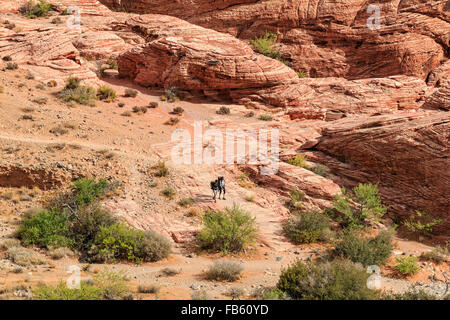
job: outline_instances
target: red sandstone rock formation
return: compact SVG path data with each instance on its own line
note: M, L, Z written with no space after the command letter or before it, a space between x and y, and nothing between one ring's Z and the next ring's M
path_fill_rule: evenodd
M323 131L323 136L320 142L315 146L315 150L319 150L340 160L342 164L337 167L333 168L333 173L361 182L378 183L383 199L389 206L389 213L404 218L418 210L430 212L435 216L441 217L445 222L436 229L440 239L444 241L450 239L450 218L449 214L450 202L449 192L450 188L450 143L450 114L446 112L432 112L413 115L386 115L367 118L355 118L339 120L335 122Z
M231 93L234 100L241 103L247 103L254 101L281 107L294 107L288 113L292 119L320 119L325 120L330 111L337 112L342 114L351 113L390 113L400 110L419 108L423 103L430 89L422 80L413 77L401 76L394 76L387 78L366 79L349 81L344 79L334 78L312 79L300 79L298 84L287 86L282 86L261 90L236 90Z
M303 70L313 77L318 76L325 77L329 76L344 77L351 79L387 76L401 74L416 76L425 79L429 72L438 65L444 53L449 54L450 26L450 15L445 7L446 0L435 0L431 4L426 1L412 0L395 1L390 0L375 4L380 8L380 28L373 30L368 28L367 21L373 12L367 13L369 2L361 0L327 1L309 0L273 0L269 1L237 0L220 1L208 0L189 1L185 0L120 0L100 0L105 4L115 8L138 13L155 13L173 15L202 26L231 34L242 39L249 39L262 34L267 30L279 34L279 49L283 54L284 59L290 61L294 70Z
M122 75L130 77L138 84L145 86L175 86L183 89L194 90L228 90L240 88L265 88L285 84L291 84L298 81L298 77L294 71L280 62L255 53L249 45L229 35L202 28L173 17L157 15L144 15L130 18L124 25L129 28L147 40L146 44L137 46L118 57L119 70Z

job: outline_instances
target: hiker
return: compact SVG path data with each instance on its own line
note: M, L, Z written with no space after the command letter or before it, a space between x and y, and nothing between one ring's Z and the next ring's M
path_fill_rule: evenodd
M219 184L218 180L214 180L216 181L211 181L210 184L211 188L213 192L213 199L215 203L216 201L216 197L219 190Z
M226 194L225 186L225 182L224 177L218 177L218 182L219 194L219 198L220 200L220 195L221 195L223 191L223 194L222 199L225 200L225 192Z

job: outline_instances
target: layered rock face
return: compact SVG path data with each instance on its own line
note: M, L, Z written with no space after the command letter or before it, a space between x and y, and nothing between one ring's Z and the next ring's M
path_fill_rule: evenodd
M449 55L450 25L450 17L445 0L428 1L410 0L391 0L374 3L361 0L327 1L312 0L226 1L200 0L196 1L178 0L161 1L157 0L102 0L103 3L116 9L142 13L156 13L176 16L198 25L228 33L242 39L250 39L270 31L278 34L279 46L285 60L289 61L294 69L304 71L312 77L345 77L349 79L380 77L402 74L414 76L425 79L429 72L438 65L445 53ZM374 20L378 12L380 20Z
M298 77L294 71L280 62L255 53L249 45L229 35L202 28L173 17L157 15L144 15L130 18L123 27L132 30L147 40L146 44L137 46L118 57L119 73L132 79L138 84L145 86L175 86L179 88L191 90L228 90L240 88L262 88L298 82Z
M369 114L382 113L391 113L398 110L415 109L420 108L431 89L421 80L413 77L403 76L395 76L387 78L364 79L351 81L338 78L308 79L300 79L298 84L254 91L246 90L237 90L232 92L232 96L236 102L247 103L251 100L280 107L294 107L288 111L292 119L325 119L328 112L332 111L343 114L365 113Z
M450 240L450 218L449 214L450 202L449 192L450 188L450 149L450 114L446 112L432 112L413 115L386 115L363 118L338 120L323 131L323 136L314 149L335 157L341 161L342 165L334 169L341 176L347 176L354 180L358 178L362 182L379 183L381 193L384 201L389 204L389 211L404 218L418 210L426 211L437 217L442 218L445 222L436 228L440 240ZM360 172L355 175L355 169Z

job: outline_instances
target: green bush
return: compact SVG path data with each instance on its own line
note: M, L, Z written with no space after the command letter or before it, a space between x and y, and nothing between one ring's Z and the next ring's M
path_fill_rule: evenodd
M173 198L176 194L176 189L171 186L167 186L166 188L162 190L162 194L165 196L169 198Z
M330 169L326 166L319 164L317 164L310 169L310 170L316 174L325 177L327 177L329 173Z
M182 198L178 203L180 206L184 207L188 207L194 204L194 199L193 199L190 197L186 198Z
M216 261L213 265L209 267L208 271L206 273L207 280L227 281L232 282L238 280L241 276L243 270L243 266L237 262L229 261Z
M70 236L73 241L74 247L83 252L87 252L94 243L96 236L100 230L101 227L108 227L114 224L118 223L118 219L107 210L102 208L97 204L95 203L90 205L81 207L73 216L69 224Z
M364 237L359 232L353 231L345 231L335 246L334 253L335 255L346 258L352 261L361 263L365 266L374 265L381 265L388 259L391 254L392 248L392 244L393 230L381 231L376 237Z
M57 97L62 100L66 102L74 101L80 104L86 105L93 104L93 102L96 98L96 94L95 89L89 86L80 86L80 79L72 77L69 77L66 82L66 86L62 91L58 93Z
M155 175L159 177L164 177L168 175L169 171L169 169L164 161L160 160L155 167L156 171Z
M288 160L287 162L292 165L299 167L306 168L306 164L307 160L306 156L303 154L299 154L289 159Z
M115 262L119 260L128 260L136 262L142 262L142 258L138 253L138 246L142 243L144 236L142 231L133 229L122 223L118 224L114 224L109 226L100 226L100 229L95 238L94 244L89 253L91 262Z
M395 266L395 270L399 272L401 275L406 276L411 276L415 274L420 271L420 267L418 265L418 258L413 256L409 256L411 257L400 257L396 258L397 263L399 263Z
M296 72L299 78L307 78L308 76L308 74L304 71L299 70L299 71Z
M300 216L292 218L284 225L283 229L286 235L292 242L296 244L307 243L311 243L316 242L320 240L326 240L326 236L328 235L330 225L330 221L328 217L324 214L320 212L304 212Z
M408 220L403 223L406 228L411 232L415 234L429 237L433 234L433 230L435 226L439 225L444 221L438 218L434 218L427 212L422 212L417 210L415 215L410 216Z
M117 95L114 89L111 88L107 86L101 85L97 90L97 97L99 100L103 100L109 102L113 101L116 99Z
M53 9L53 5L43 0L41 0L37 3L36 4L34 0L30 0L30 1L21 7L19 10L22 14L31 19L38 17L48 16L49 11Z
M290 196L288 200L286 202L286 206L290 211L293 214L298 214L300 213L302 208L302 204L301 202L304 198L305 194L302 190L294 189L290 191Z
M35 290L33 292L33 299L36 300L101 300L103 296L102 294L102 290L94 285L81 282L79 289L74 288L72 289L68 287L65 282L61 282L56 286L40 286Z
M394 293L388 292L384 293L382 298L385 300L437 300L436 296L428 293L422 289L421 288L417 288L413 286L414 287L411 287L406 291L402 293Z
M42 247L52 247L56 248L61 247L72 247L72 241L67 236L69 232L68 216L59 209L52 209L50 210L43 210L29 218L25 218L22 223L17 232L18 237L20 238L25 245L36 245Z
M335 260L331 262L319 263L309 262L305 263L298 261L282 271L277 286L278 289L284 292L293 299L318 300L365 300L378 298L378 292L368 289L366 282L369 275L363 268L347 260Z
M216 113L222 115L226 115L230 114L230 108L223 106L222 107L221 106L217 112L216 110Z
M386 212L386 208L382 205L378 193L378 189L376 185L368 184L359 184L358 186L352 189L352 192L346 192L346 188L342 188L342 194L336 196L335 200L333 202L334 208L343 218L341 222L347 227L354 228L358 228L363 227L366 219L379 220Z
M276 44L278 36L275 34L270 32L266 32L263 37L257 37L249 42L252 44L255 51L266 56L280 61L286 64L287 64L282 58L282 54L278 50L274 50L273 47Z
M263 114L259 116L259 119L263 121L269 121L273 120L272 116L267 114Z
M247 244L253 242L256 236L257 229L255 223L255 218L252 217L250 213L240 208L236 203L231 209L227 207L224 211L210 211L205 214L203 218L204 227L197 237L202 248L212 249L213 250L222 252L224 254L231 252L239 252L243 250Z
M164 258L167 258L170 253L171 247L170 242L162 236L152 231L145 232L131 228L122 223L109 226L101 226L99 231L96 236L94 244L90 251L91 261L106 262L113 262L119 260L127 260L136 262L149 261L158 261Z
M83 178L73 182L76 192L75 200L78 205L89 204L93 202L95 198L99 197L99 196L103 195L108 186L108 181L104 179L100 179L97 183L94 179Z
M33 291L33 299L36 300L119 300L128 299L130 296L130 288L123 274L109 271L104 271L95 276L94 280L89 283L81 281L79 289L67 287L66 283L61 282L56 286L41 286Z

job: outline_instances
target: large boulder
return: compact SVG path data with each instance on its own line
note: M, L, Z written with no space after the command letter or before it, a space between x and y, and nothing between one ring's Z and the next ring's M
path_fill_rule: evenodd
M294 71L280 62L255 53L249 45L229 35L206 29L173 17L158 15L144 15L133 17L126 21L123 28L129 28L147 40L146 44L136 46L118 57L119 74L131 78L135 83L145 86L174 86L189 90L231 90L241 88L253 88L257 89L271 87L283 84L290 84L298 82L298 76Z

